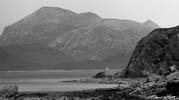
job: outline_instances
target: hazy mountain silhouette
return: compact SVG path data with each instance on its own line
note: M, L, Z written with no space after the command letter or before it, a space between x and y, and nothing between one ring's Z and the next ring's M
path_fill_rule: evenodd
M28 62L26 66L22 66L20 65L15 69L51 69L49 68L58 69L87 69L103 68L107 66L104 65L110 65L107 67L115 68L125 65L128 61L129 56L133 50L139 39L148 34L148 33L159 26L151 21L143 23L141 23L129 20L109 19L104 19L100 17L96 14L91 12L81 13L77 13L67 10L61 8L53 7L43 7L21 20L5 28L1 37L0 38L0 48L7 52L10 56L11 54L20 59L19 62ZM32 68L27 68L28 65L30 65L29 62L33 64ZM14 67L11 63L9 66ZM3 65L0 69L4 69ZM3 58L6 59L8 62L8 58Z
M155 28L159 28L159 26L151 20L147 20L147 21L143 23L144 26L148 28L155 29Z

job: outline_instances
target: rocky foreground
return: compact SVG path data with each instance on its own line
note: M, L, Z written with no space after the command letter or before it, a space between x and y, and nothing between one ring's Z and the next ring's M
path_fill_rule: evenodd
M1 89L0 94L0 100L179 100L179 92L178 94L179 88L179 82L178 78L179 72L176 72L171 74L166 77L151 75L152 76L146 78L130 79L114 79L113 81L117 81L119 85L120 86L116 88L104 89L86 90L82 91L62 92L43 92L39 93L31 92L20 92L19 94L17 87L15 86L5 86L7 87Z

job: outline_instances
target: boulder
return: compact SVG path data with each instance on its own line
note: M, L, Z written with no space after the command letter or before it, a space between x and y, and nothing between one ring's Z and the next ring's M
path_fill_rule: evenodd
M15 85L4 85L6 86L1 86L0 91L0 97L11 98L16 96L18 92L18 87Z
M172 80L170 81L175 80L179 80L179 72L178 71L173 73L172 73L168 75L167 76L167 80Z

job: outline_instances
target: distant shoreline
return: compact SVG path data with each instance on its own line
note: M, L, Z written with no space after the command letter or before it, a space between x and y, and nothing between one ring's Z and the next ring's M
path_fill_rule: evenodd
M0 72L64 72L77 71L107 71L104 69L72 69L70 70L0 70ZM119 69L110 69L112 70L107 70L110 71L122 71Z

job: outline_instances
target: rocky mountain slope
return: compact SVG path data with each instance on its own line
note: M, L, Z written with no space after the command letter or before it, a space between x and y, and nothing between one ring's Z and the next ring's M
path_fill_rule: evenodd
M118 68L119 66L123 66L128 63L129 56L134 48L139 39L147 34L154 29L160 27L151 21L145 23L141 23L129 20L109 19L104 19L100 17L96 14L91 12L81 13L77 13L67 10L61 8L53 7L43 7L28 16L17 22L5 28L0 38L0 48L1 48L9 53L14 55L18 58L24 59L28 62L39 65L49 67L42 67L42 69L47 69L51 68L56 69L69 69L73 68L78 69L85 69L90 67L91 69L98 68L104 68L107 66L111 68ZM113 58L115 60L109 60ZM76 67L73 66L76 65Z
M130 59L128 66L123 70L122 75L122 76L127 77L142 77L148 74L149 73L153 73L161 75L167 74L168 73L171 66L176 66L177 70L178 69L179 63L179 26L171 28L165 28L157 29L153 31L148 35L140 40L135 49Z

